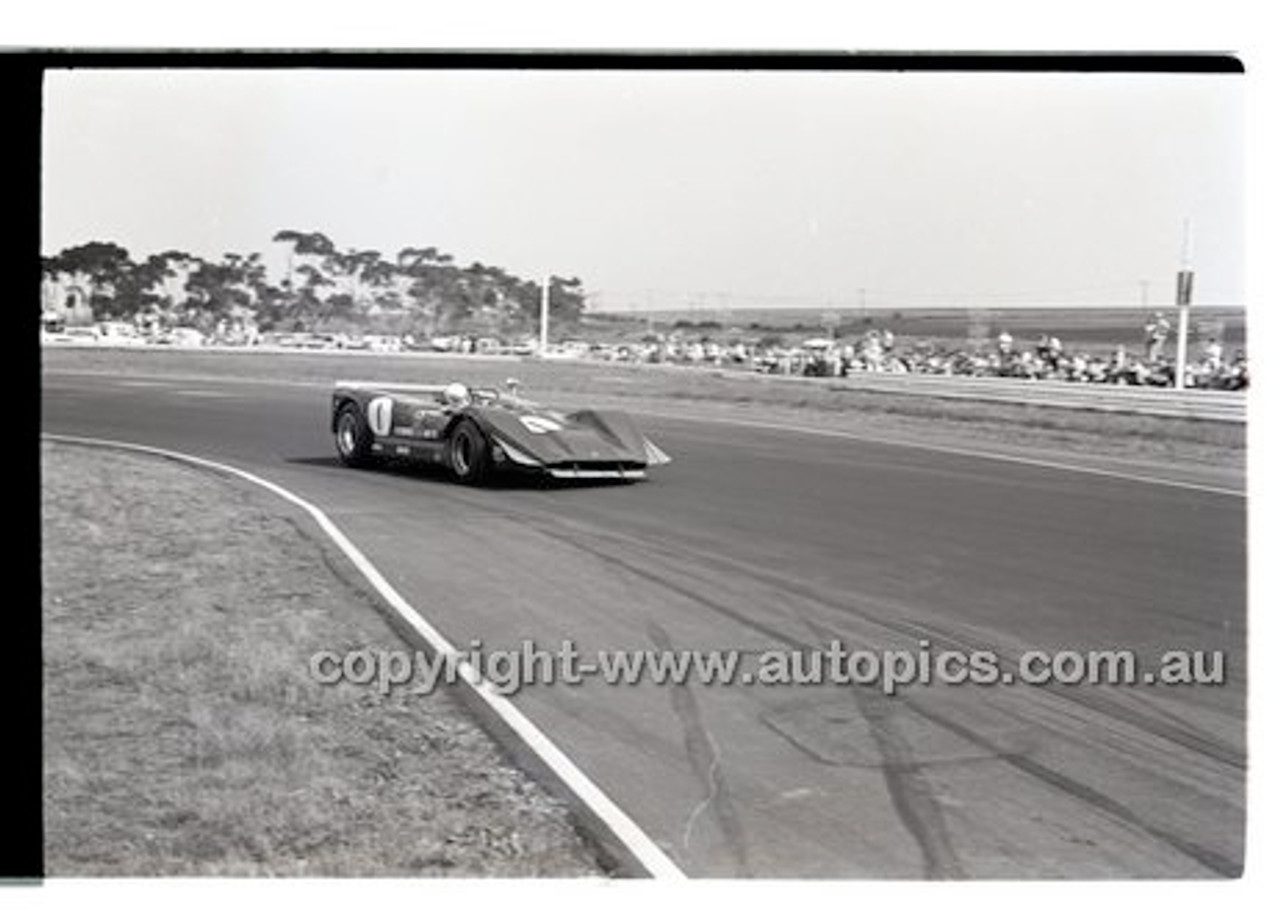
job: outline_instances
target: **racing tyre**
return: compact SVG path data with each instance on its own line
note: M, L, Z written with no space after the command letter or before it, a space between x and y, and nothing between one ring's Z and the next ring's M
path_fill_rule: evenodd
M448 465L455 479L462 483L471 484L481 483L488 475L490 467L490 455L488 441L476 425L469 420L463 420L451 433L448 444Z
M335 443L340 460L349 467L369 467L374 461L372 450L373 435L358 407L353 403L349 403L340 411L335 429Z

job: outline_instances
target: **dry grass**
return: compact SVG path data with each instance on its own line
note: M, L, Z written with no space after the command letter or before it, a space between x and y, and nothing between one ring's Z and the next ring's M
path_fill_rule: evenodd
M308 678L308 658L318 650L402 646L365 599L329 570L319 549L284 518L264 512L246 488L172 464L105 451L48 445L43 448L44 710L46 863L56 876L347 875L581 876L602 874L595 856L574 831L566 811L511 765L448 694L391 699L347 686L321 687Z

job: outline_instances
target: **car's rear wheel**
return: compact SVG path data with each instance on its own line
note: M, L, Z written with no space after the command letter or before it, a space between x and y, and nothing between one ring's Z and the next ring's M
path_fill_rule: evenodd
M347 403L339 413L335 429L335 443L340 460L349 467L368 467L373 461L374 457L372 451L373 436L358 407L352 403Z
M488 441L476 425L469 420L462 420L450 434L447 453L450 470L456 480L463 483L474 484L482 482L488 475L491 461Z

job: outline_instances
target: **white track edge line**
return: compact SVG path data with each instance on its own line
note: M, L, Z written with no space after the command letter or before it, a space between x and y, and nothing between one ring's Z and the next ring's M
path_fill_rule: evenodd
M543 732L512 703L492 690L465 660L461 660L459 672L471 689L559 778L562 783L586 804L632 854L640 865L655 879L681 880L687 877L631 818L619 807ZM404 598L320 508L285 488L259 476L227 464L160 447L55 433L42 433L40 438L58 442L117 449L165 457L233 475L267 490L307 512L390 606L441 656L461 658L460 652Z
M937 445L793 424L746 420L721 417L702 417L653 411L631 410L634 415L678 420L684 422L707 423L769 429L851 440L912 449L1048 468L1174 488L1220 494L1244 498L1248 496L1246 491L1227 487L1222 487L1061 462L958 447Z

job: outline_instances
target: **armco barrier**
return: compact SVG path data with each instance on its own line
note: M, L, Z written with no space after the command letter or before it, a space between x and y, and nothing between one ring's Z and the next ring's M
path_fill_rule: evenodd
M1187 389L1181 390L1143 386L921 375L857 373L846 378L824 380L838 388L1027 404L1241 423L1246 421L1246 398L1244 392Z

